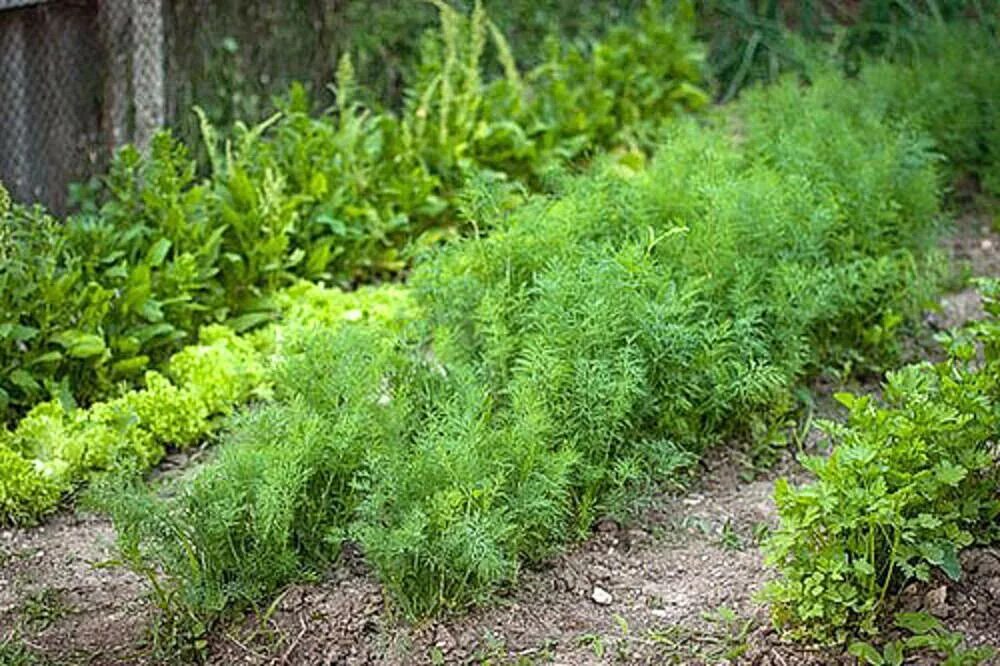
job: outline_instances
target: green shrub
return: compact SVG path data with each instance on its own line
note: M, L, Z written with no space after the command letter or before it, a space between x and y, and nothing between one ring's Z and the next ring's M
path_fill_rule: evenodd
M945 24L972 19L995 30L998 5L995 0L919 0L904 2L893 0L860 0L849 5L808 0L792 3L775 0L703 0L698 3L699 35L707 44L709 61L722 101L728 101L750 84L773 81L790 72L808 74L816 52L823 52L823 60L833 62L846 74L853 75L874 56L905 60L916 55L926 58L934 56L926 47L928 42L934 43L933 33Z
M153 157L140 168L136 152L125 150L107 182L121 194L116 204L106 206L104 216L84 215L59 223L41 211L16 205L0 216L0 280L3 296L0 357L5 371L0 382L0 399L22 409L48 397L87 403L110 394L116 382L140 380L147 369L158 367L204 324L224 319L239 308L227 305L216 277L218 257L223 250L221 228L213 229L198 212L204 188L191 186L194 171L180 147L161 135L154 144ZM144 192L124 192L135 178L149 183Z
M947 157L952 175L975 174L995 194L999 193L997 176L1000 159L1000 79L996 64L997 37L986 30L978 30L965 25L931 24L923 28L918 54L905 59L907 66L898 70L887 64L872 65L862 70L861 77L875 107L884 109L888 114L905 116L914 125L934 138L938 150Z
M961 576L958 551L982 538L994 537L1000 502L996 491L1000 476L994 443L1000 424L996 401L1000 396L1000 324L993 318L948 340L949 360L933 365L920 363L889 374L881 399L839 393L838 400L848 408L849 418L844 425L828 422L823 426L835 445L829 457L811 456L802 460L817 480L796 489L780 480L774 492L782 524L768 543L769 558L783 576L766 590L777 624L798 636L841 641L854 632L873 634L893 592L912 579L928 581L932 570L939 569L954 580ZM991 315L1000 314L996 300L990 300ZM984 361L976 357L981 345Z

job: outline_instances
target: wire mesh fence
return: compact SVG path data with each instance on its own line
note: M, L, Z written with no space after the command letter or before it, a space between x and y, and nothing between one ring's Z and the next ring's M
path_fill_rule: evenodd
M143 144L164 121L162 13L159 0L0 0L0 103L4 108L0 131L0 178L15 198L25 202L42 202L57 211L65 210L68 184L96 172L105 164L113 148L129 140Z
M97 22L96 2L64 2L57 7L49 3L38 3L0 11L0 106L3 110L0 125L0 176L15 197L25 201L43 201L59 208L65 205L65 183L90 171L98 159L100 141L99 75L95 65L101 58L101 48ZM91 63L80 68L76 63Z

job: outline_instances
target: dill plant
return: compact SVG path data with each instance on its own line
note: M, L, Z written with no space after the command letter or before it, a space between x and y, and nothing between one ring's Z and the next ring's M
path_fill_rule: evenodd
M639 494L682 479L699 454L728 437L746 435L786 415L796 383L845 357L878 364L889 350L868 332L892 314L914 314L936 279L932 245L939 227L940 159L925 135L884 106L874 109L839 101L874 93L866 84L830 75L805 88L792 81L753 93L704 124L680 123L665 133L653 161L639 169L613 158L598 159L586 175L551 174L553 194L509 206L509 191L483 178L463 197L481 233L424 255L410 279L414 316L401 331L375 327L310 336L285 359L276 381L277 403L235 420L216 460L163 498L111 494L109 502L133 567L148 573L176 615L213 620L227 609L256 602L288 581L322 572L346 539L359 544L399 610L411 618L466 608L513 581L521 567L584 535L597 517L627 509ZM189 534L179 546L168 534Z

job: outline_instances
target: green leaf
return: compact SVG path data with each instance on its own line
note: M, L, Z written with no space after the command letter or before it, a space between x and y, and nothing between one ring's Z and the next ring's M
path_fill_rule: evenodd
M22 369L17 369L9 374L9 378L12 383L26 392L31 393L38 391L41 387L33 375Z
M161 322L164 318L164 316L160 302L154 299L146 299L137 310L148 322L153 323Z
M160 266L163 262L172 245L171 241L165 238L161 238L151 247L147 255L147 263L152 266L156 267Z
M275 314L264 312L252 312L229 320L227 324L237 332L241 333L275 319Z
M0 326L0 339L8 339L17 342L21 342L29 340L37 336L39 330L33 327L16 324L7 323Z
M866 663L873 666L881 666L885 664L885 661L880 653L871 645L864 642L856 641L849 646L848 652L852 655L857 657Z
M148 356L143 355L118 361L112 365L112 374L115 376L123 376L134 375L145 369L149 364L150 360Z
M850 410L854 407L858 399L854 394L847 392L836 392L833 396L835 400Z
M904 659L904 655L902 645L899 641L892 641L884 646L883 651L884 660L887 666L901 666Z
M954 545L950 543L944 543L942 546L942 557L938 565L945 574L953 581L958 581L961 576L961 565Z
M936 466L934 471L935 477L938 481L946 485L953 486L957 486L967 475L967 470L948 461L942 461Z
M75 330L71 330L59 334L53 337L53 341L63 347L71 357L83 359L100 355L106 350L106 346L102 337L98 335Z
M901 612L896 614L895 619L895 624L899 627L908 631L914 634L924 634L941 628L941 622L929 614L924 612Z
M309 183L309 193L316 198L321 198L328 192L328 183L324 174L318 171L313 173Z
M57 362L63 360L63 354L58 351L54 350L45 353L31 360L26 366L29 367L40 364Z
M134 337L143 345L147 343L152 339L168 335L176 331L175 327L168 323L163 322L161 323L151 324L137 327L128 333Z

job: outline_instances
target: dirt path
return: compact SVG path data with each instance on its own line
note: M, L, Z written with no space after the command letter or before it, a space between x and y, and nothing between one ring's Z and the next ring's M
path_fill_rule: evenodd
M346 553L343 563L322 583L291 586L263 618L253 616L211 635L205 655L212 664L567 664L820 664L853 663L842 656L783 645L768 627L766 611L753 597L770 576L757 543L776 518L771 493L777 475L802 475L787 450L771 471L750 481L745 457L730 449L713 454L699 474L700 481L680 497L660 497L630 526L602 521L590 539L539 568L523 572L518 584L491 607L414 627L392 619L379 586L357 553ZM0 665L38 663L39 655L18 663L4 638L17 631L20 643L57 664L153 664L143 643L153 613L135 576L121 569L94 566L110 557L111 527L103 519L62 514L39 529L0 531ZM1000 643L1000 550L978 549L962 555L968 575L958 584L933 583L908 589L902 599L907 608L928 608L975 643ZM968 217L949 246L957 257L971 263L973 275L1000 274L1000 239L980 218ZM974 317L981 311L975 292L966 290L942 299L942 311L927 317L931 328L951 326ZM821 397L816 406L820 415L835 415L835 406Z

